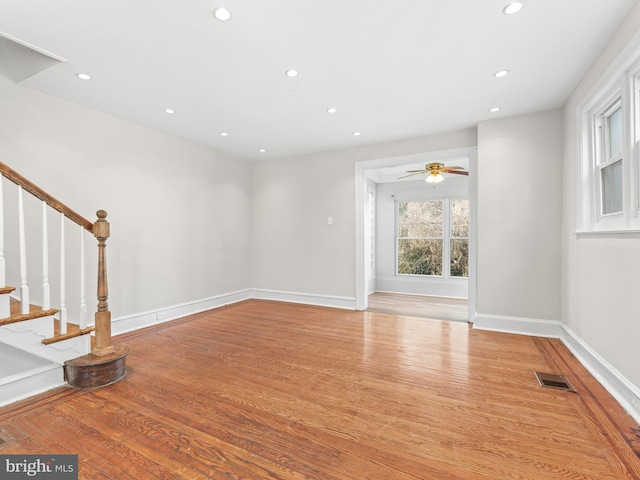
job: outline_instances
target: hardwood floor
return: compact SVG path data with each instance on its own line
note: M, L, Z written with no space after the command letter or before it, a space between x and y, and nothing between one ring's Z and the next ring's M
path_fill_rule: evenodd
M441 297L400 294L381 292L376 292L368 296L368 311L392 314L397 315L410 316L435 319L467 322L469 318L468 307L468 301L464 299Z
M252 300L123 336L116 340L130 347L128 378L117 384L91 391L61 390L52 395L0 410L0 453L78 453L80 479L147 479L166 478L203 479L444 479L448 480L499 479L640 479L640 432L637 426L558 341L474 330L463 323ZM538 386L535 371L565 374L577 390L574 394Z

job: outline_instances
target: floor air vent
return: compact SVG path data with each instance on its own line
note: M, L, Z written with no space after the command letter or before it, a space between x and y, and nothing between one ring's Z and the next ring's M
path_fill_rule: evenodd
M571 384L565 376L554 374L534 372L540 386L544 387L557 389L565 391L576 392L575 388Z

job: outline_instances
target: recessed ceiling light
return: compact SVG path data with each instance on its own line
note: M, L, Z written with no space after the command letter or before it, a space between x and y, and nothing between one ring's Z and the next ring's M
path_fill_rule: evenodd
M489 111L493 113L500 111L502 109L499 107L492 107Z
M285 74L286 76L292 78L298 76L298 74L297 70L293 69L290 69L285 72Z
M219 7L213 10L215 18L219 20L224 22L230 20L231 18L231 13L227 8L223 7Z
M512 2L506 5L503 10L503 14L510 15L518 12L523 8L524 4L523 2L515 1L517 2Z
M174 114L175 112L176 111L170 108L166 108L165 111L165 113L170 114Z
M220 135L224 137L227 137L228 135L228 133L226 132L221 132Z
M336 108L330 107L332 108L328 108L327 111L328 113L333 114L331 113L336 113Z
M92 77L88 74L84 73L78 73L77 76L79 79L86 80L90 80L91 78Z
M267 151L264 149L260 149L259 151L260 153L264 153Z
M359 132L353 132L353 136L359 136L362 134Z
M494 77L499 78L507 76L509 73L509 71L507 70L501 70L494 73Z

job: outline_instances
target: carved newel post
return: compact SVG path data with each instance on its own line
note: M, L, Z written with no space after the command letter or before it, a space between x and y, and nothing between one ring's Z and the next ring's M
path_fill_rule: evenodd
M106 261L105 249L107 240L110 234L106 211L100 209L97 213L98 220L93 224L93 232L98 241L98 276L97 293L98 303L95 315L95 341L91 353L65 362L65 374L68 383L75 388L84 389L94 388L112 384L121 380L126 377L126 357L129 352L128 346L111 344L111 316L108 306L108 295Z
M92 350L92 354L98 356L103 356L114 352L114 347L111 342L111 314L108 308L108 291L106 261L106 241L109 237L110 233L110 229L109 222L106 220L107 212L100 209L97 213L98 220L94 223L93 232L98 241L98 266L97 299L98 299L97 310L95 314L95 344Z

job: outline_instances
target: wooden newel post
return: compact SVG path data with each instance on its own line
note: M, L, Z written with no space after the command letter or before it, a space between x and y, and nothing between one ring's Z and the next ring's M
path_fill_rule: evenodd
M108 295L106 261L105 249L110 233L109 223L106 219L107 212L100 209L97 213L98 220L93 224L93 232L98 241L98 256L97 311L95 315L95 341L91 353L65 362L65 374L67 381L71 386L81 389L94 388L112 384L121 380L126 377L126 358L129 352L129 348L123 345L113 345L111 340L111 316L108 306Z
M108 293L106 259L106 240L108 239L110 232L109 222L106 220L107 212L100 209L97 213L98 220L94 223L93 232L98 241L98 266L97 297L98 301L97 308L95 315L95 344L92 349L92 355L103 356L114 352L114 347L111 342L111 314L108 308Z

